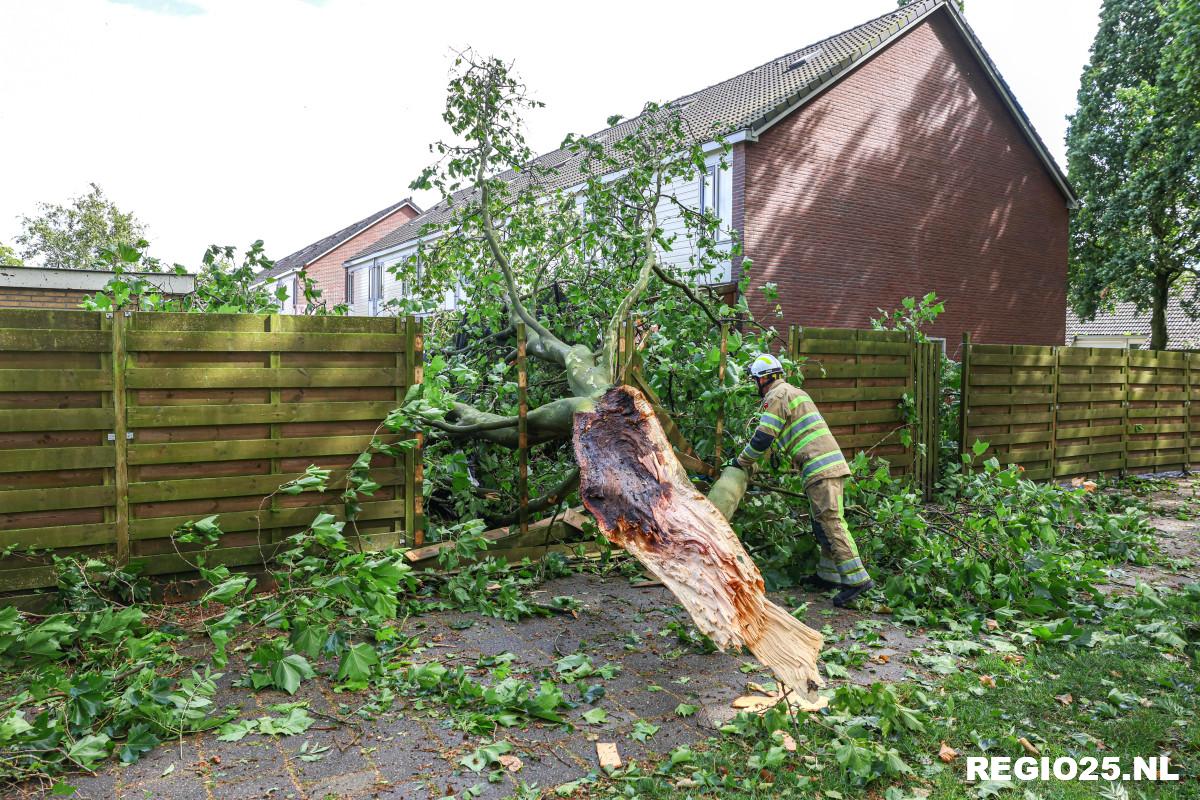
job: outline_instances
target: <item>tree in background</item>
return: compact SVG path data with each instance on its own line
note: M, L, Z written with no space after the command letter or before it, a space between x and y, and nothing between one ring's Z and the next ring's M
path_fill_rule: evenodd
M122 211L108 198L97 184L91 183L89 192L71 199L65 204L39 203L37 216L24 216L20 219L22 230L15 240L20 249L20 256L27 262L38 261L43 267L65 269L88 269L97 267L95 253L101 250L111 250L122 244L131 244L144 239L145 227L133 214Z
M1085 321L1121 302L1132 302L1140 312L1151 311L1151 348L1161 350L1167 346L1166 310L1170 293L1192 287L1185 307L1192 316L1199 314L1200 286L1194 280L1200 265L1200 113L1196 101L1200 78L1200 17L1197 0L1105 0L1091 59L1082 76L1077 112L1071 117L1067 136L1069 175L1082 201L1071 222L1070 297L1076 311Z
M21 259L11 247L0 243L0 266L21 266L23 263Z

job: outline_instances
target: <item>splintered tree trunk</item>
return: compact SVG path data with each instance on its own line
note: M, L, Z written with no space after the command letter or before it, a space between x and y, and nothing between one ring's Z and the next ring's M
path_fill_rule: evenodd
M574 421L574 444L581 475L581 497L608 539L634 555L653 575L667 586L688 611L699 630L723 650L745 646L772 672L783 686L811 699L823 682L815 665L823 642L821 635L766 599L762 576L740 543L721 511L693 487L675 456L649 403L636 388L618 385L598 398L593 409L577 412Z

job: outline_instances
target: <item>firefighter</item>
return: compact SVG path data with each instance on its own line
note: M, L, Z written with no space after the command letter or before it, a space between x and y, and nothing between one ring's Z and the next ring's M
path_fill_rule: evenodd
M813 532L819 544L821 553L817 571L807 582L825 588L840 589L832 603L842 608L875 585L865 568L845 522L843 508L843 484L850 471L842 453L819 411L808 394L784 381L782 363L772 355L764 354L754 359L748 370L763 400L757 429L742 451L730 464L750 472L773 445L778 453L787 458L800 470L809 502Z

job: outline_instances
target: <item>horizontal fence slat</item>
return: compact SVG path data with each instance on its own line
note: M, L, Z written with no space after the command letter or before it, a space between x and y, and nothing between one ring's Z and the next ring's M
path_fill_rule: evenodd
M282 485L305 476L302 472L225 477L199 478L138 482L131 482L129 486L129 502L136 503L245 496L270 494ZM370 471L370 478L381 485L390 485L403 479L404 469L388 468L375 468ZM345 470L334 470L330 482L331 487L344 476Z
M225 331L160 331L132 330L127 333L127 349L134 352L161 351L173 352L202 351L254 352L403 352L406 337L401 334L359 333L352 336L334 333L292 333Z
M162 464L195 461L201 462L350 454L360 453L367 449L373 439L372 435L301 438L134 444L128 448L130 465Z
M1066 426L1058 425L1057 430L1057 439L1068 441L1079 438L1087 438L1120 435L1126 432L1126 427L1123 423L1118 425L1096 426Z
M1055 362L1053 354L1030 354L1022 355L1006 353L972 353L972 366L978 365L987 366L1053 366Z
M816 360L810 360L803 365L802 372L807 379L860 377L864 378L907 377L909 373L908 363L858 363L824 362Z
M127 386L132 389L173 388L209 389L222 388L261 388L403 386L406 378L402 370L394 368L321 367L305 368L288 367L240 368L135 368L127 369Z
M169 553L134 556L131 560L141 563L143 575L160 575L194 572L197 558L202 556L207 567L223 566L234 567L262 564L289 546L288 542L265 542L261 545L218 548L201 552ZM398 538L396 533L366 534L360 537L366 549L375 549L395 545Z
M899 422L904 420L904 413L897 407L889 408L853 410L849 411L832 411L824 412L823 416L827 424L832 427L847 425Z
M381 420L398 406L395 400L384 401L279 403L176 406L130 407L127 416L130 428L173 427L277 423L319 422Z
M224 532L231 533L261 529L265 531L276 527L297 527L309 524L318 513L329 513L339 520L345 520L345 504L339 502L327 505L275 509L265 508L261 511L226 512L219 514L218 524ZM179 527L190 521L195 521L208 515L184 515L180 516L136 518L130 520L130 533L133 540L151 540L168 536ZM357 519L367 521L403 516L405 500L396 500L364 502Z
M805 384L804 388L817 404L832 402L843 402L859 400L898 400L906 393L910 393L911 387L905 385L880 387L838 388L813 387Z
M801 338L798 355L802 356L830 354L861 355L890 355L907 356L910 350L910 346L907 341L874 341L831 339L821 339Z
M111 467L115 465L115 448L111 446L93 446L91 447L51 447L35 449L16 449L0 450L0 473L87 469Z
M47 488L0 491L0 513L16 513L32 511L62 510L110 506L115 502L116 494L115 488L111 486L74 486L62 488Z
M111 347L111 334L106 331L72 330L49 329L43 330L0 328L0 351L10 351L43 352L47 351L64 352L107 352Z
M36 392L101 391L112 389L113 377L111 371L94 369L0 369L0 392L13 392L17 391Z
M115 523L97 523L0 530L0 546L14 545L39 549L105 545L115 543Z
M1024 386L1050 386L1053 382L1053 373L1047 372L1016 372L1014 373L973 373L970 377L971 385Z
M53 408L51 409L0 409L0 431L9 432L15 431L24 432L36 431L41 432L72 430L112 430L114 423L114 411L110 408Z

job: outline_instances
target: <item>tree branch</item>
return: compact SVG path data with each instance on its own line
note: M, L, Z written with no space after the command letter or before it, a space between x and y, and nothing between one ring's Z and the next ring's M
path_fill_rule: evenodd
M526 509L527 514L536 514L558 505L564 501L567 496L578 488L580 477L580 470L575 466L562 481L549 492L529 502ZM488 524L494 527L499 527L513 524L519 521L520 511L495 517L488 518Z
M668 284L681 290L692 303L700 307L707 317L716 325L720 326L721 321L694 292L688 285L678 280L671 276L657 264L654 265L654 273L662 280Z

